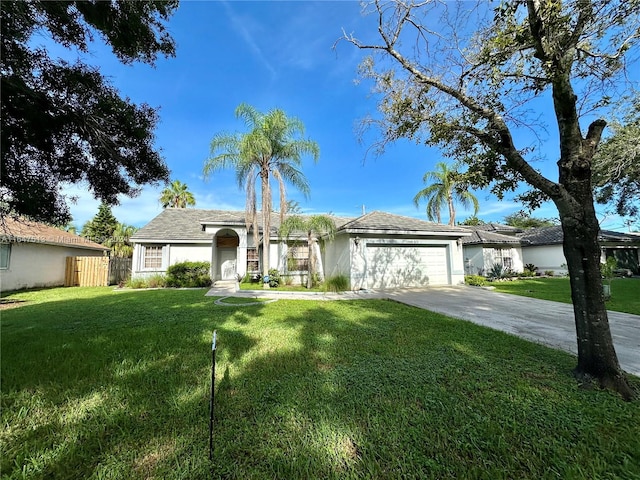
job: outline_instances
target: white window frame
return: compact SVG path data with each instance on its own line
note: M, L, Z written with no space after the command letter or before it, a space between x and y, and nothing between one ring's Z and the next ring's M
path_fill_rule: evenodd
M506 269L513 269L513 249L499 248L494 248L494 262L502 265Z
M161 245L143 245L141 251L141 270L146 271L160 271L165 270L165 246ZM158 266L148 266L147 262L148 258L147 255L150 249L160 252L159 256L150 257L149 260L159 260L160 261Z
M308 244L296 243L291 243L287 245L286 263L287 267L287 271L292 272L309 272L309 248ZM296 266L299 267L301 263L306 264L306 268L299 268L289 269L289 265L292 260L296 261ZM299 249L306 253L306 256L301 256L298 252Z
M0 254L0 270L8 270L10 266L11 250L11 243L1 243L0 246L1 251ZM3 263L3 259L7 258L6 259L6 263Z

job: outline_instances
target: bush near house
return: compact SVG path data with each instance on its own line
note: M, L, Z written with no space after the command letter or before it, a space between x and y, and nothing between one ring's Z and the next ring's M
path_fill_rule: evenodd
M207 287L211 285L212 281L210 275L210 262L183 262L172 265L167 269L166 284L168 287L189 288Z
M487 281L484 276L478 275L465 275L465 282L467 285L476 286L482 286L486 285Z

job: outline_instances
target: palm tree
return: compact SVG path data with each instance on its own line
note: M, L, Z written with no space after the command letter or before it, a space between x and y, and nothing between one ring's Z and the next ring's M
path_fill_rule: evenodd
M429 185L417 193L413 200L418 209L421 200L426 198L427 202L426 209L427 216L431 221L435 220L441 224L441 207L447 204L449 211L449 225L455 225L455 203L457 202L466 207L473 205L474 211L474 216L478 214L479 206L477 198L471 193L467 191L462 180L462 175L455 168L451 169L445 162L437 162L435 171L425 173L422 181L426 183L431 180L435 182Z
M180 181L175 179L172 183L161 192L160 201L163 208L171 207L176 208L185 208L188 206L195 206L196 202L192 193L188 191L188 186Z
M237 107L235 114L237 118L243 119L249 131L245 133L220 133L215 135L211 143L211 157L205 161L204 170L205 179L219 169L234 168L239 188L246 188L246 206L245 219L248 232L253 227L254 246L258 246L258 234L256 184L259 178L262 200L261 204L263 235L263 275L267 276L269 269L269 242L272 206L271 185L272 178L278 182L280 197L280 214L282 223L286 210L286 202L285 181L294 186L306 196L309 192L309 186L301 170L303 154L311 154L316 162L319 156L319 148L316 142L299 137L304 134L304 126L298 118L288 118L283 110L274 109L265 114L259 112L253 107L243 103ZM268 284L263 285L268 289Z
M305 217L294 215L286 218L282 223L279 232L280 238L288 238L293 232L303 232L307 234L308 256L308 261L309 269L307 279L307 288L312 288L313 284L313 277L316 272L316 258L314 246L315 242L324 237L331 239L335 234L336 229L334 220L330 216L324 215L316 215Z
M112 235L104 243L105 246L110 247L112 256L117 257L128 258L133 256L133 247L130 242L130 238L138 229L133 226L127 225L123 223L117 223Z

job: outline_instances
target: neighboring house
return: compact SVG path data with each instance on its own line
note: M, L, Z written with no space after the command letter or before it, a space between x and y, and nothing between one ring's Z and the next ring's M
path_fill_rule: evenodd
M522 250L524 263L531 263L537 266L539 272L552 271L556 274L567 274L566 261L563 250L563 234L561 225L527 230L518 236L522 241ZM612 256L618 261L618 268L631 270L636 275L640 274L640 239L637 235L612 231L600 230L599 240L602 251L601 261L605 262L606 258Z
M326 241L322 252L317 245L320 260L318 271L322 276L345 275L350 279L352 289L371 288L389 288L462 283L464 279L461 239L471 233L459 227L451 227L381 212L373 212L355 219L335 218L337 231L333 239ZM134 244L132 277L142 277L165 272L170 265L185 261L211 261L211 275L213 280L242 278L245 274L256 275L261 272L261 248L254 245L252 231L247 231L244 212L230 211L168 208L135 233L131 240ZM270 267L279 269L282 275L292 277L295 283L304 282L308 273L306 237L303 233L297 238L282 239L278 237L279 215L274 213L272 219L272 229L269 233ZM259 228L260 238L265 233Z
M465 270L467 275L485 275L497 264L516 272L523 272L524 266L521 239L515 235L521 233L521 229L499 224L491 223L483 225L463 227L472 232L471 236L462 238Z
M108 254L108 248L77 235L52 227L43 224L20 219L5 217L0 220L0 287L2 291L8 291L29 288L59 286L64 285L66 257L71 256L103 256Z

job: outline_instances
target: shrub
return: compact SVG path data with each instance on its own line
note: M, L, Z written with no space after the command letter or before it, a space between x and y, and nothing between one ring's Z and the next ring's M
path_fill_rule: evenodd
M483 277L479 275L465 275L465 282L467 285L476 286L482 286L486 285L486 279Z
M503 265L498 263L493 265L492 266L488 272L487 275L489 279L500 279L504 277L506 272L503 266Z
M147 283L145 279L143 278L130 278L125 284L126 287L134 289L138 289L147 288Z
M164 275L160 274L156 274L151 276L146 279L147 287L150 288L162 288L166 287L166 282L167 284L166 278Z
M524 269L529 271L530 272L534 273L533 277L534 275L535 277L535 273L538 269L538 267L531 263L529 263L524 265Z
M325 279L324 286L323 284L324 291L329 291L337 293L344 291L349 290L350 286L349 278L345 275L339 274Z
M536 272L527 268L525 268L521 274L520 275L520 276L525 277L534 277L536 276Z
M207 287L211 285L211 279L209 274L210 266L210 262L182 262L170 266L167 271L166 281L166 285L172 287L186 288L203 287Z
M281 278L280 277L280 272L276 269L271 269L268 271L269 281L269 286L273 288L277 288L279 286Z
M554 276L554 271L552 270L547 270L544 272L546 276L550 276L550 277Z

